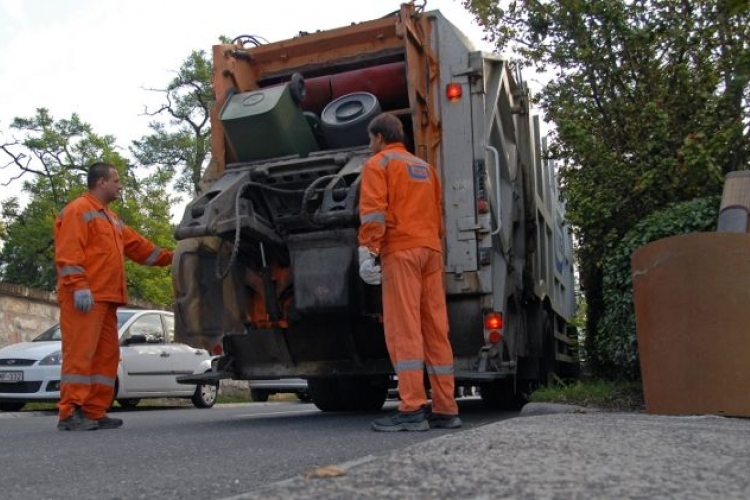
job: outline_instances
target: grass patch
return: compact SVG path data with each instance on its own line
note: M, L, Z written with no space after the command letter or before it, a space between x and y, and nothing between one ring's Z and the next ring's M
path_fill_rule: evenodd
M26 404L22 410L29 411L57 411L57 402L31 402Z
M250 401L249 396L243 396L245 397L234 395L229 395L219 394L217 398L217 404L230 404L245 403L249 403Z
M538 389L530 395L529 402L545 402L571 404L589 407L594 407L610 411L643 411L645 408L641 382L628 382L601 380L580 380L568 382L557 379L552 385Z

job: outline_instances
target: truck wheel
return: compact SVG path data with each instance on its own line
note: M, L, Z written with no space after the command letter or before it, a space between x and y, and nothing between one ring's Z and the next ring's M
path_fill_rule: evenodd
M322 411L344 411L344 403L339 393L338 379L308 379L308 386L313 403Z
M503 379L480 384L480 395L484 405L487 409L496 410L509 410L513 411L518 410L527 402L526 396L521 385L514 392L514 381L511 379Z
M374 411L380 409L384 403L388 393L387 378L354 377L332 379L311 379L307 381L313 403L322 411Z
M192 396L191 401L196 408L207 409L213 407L217 400L218 390L218 386L214 384L201 384L196 387L194 395Z
M300 392L296 393L297 398L302 402L307 403L308 403L312 402L312 398L311 398L309 393L302 391L304 392Z
M269 397L269 392L261 389L251 389L250 394L252 401L257 402L264 402L268 401Z
M0 404L0 411L19 411L24 407L26 403L22 402L3 402L1 403Z
M341 394L345 401L349 402L346 409L350 411L376 411L381 409L387 397L388 387L388 378L381 379L366 377L353 377L339 380Z

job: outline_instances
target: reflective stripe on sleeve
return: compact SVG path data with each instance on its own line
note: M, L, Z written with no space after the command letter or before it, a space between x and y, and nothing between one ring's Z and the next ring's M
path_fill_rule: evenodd
M85 274L85 269L81 266L64 266L59 270L58 275L59 277L63 277L76 274Z
M144 265L150 266L156 261L160 254L161 254L162 250L160 247L156 247L149 256L144 263Z
M403 371L422 370L424 367L424 362L421 360L407 360L399 362L394 365L394 370L398 373Z
M360 222L363 224L373 222L381 223L385 223L386 218L384 213L380 212L373 212L364 215L360 217Z

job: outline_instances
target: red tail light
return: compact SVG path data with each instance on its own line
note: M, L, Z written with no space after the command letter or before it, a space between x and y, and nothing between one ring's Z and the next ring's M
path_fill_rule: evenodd
M448 83L446 86L446 96L449 101L455 101L461 99L462 95L462 89L461 84L457 83Z
M223 349L222 345L218 344L214 346L210 350L213 355L219 355L223 354Z
M503 325L503 321L501 313L496 312L489 312L485 317L485 328L491 330L498 330L502 329Z
M484 322L485 338L488 343L495 344L499 343L502 339L501 329L503 328L503 318L501 313L493 311L485 313Z

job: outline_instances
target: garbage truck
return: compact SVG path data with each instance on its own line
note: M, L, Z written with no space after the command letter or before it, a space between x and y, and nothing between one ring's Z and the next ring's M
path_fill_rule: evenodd
M172 269L175 293L176 339L211 351L217 355L211 373L181 377L181 382L299 378L307 379L312 402L324 412L381 409L395 375L384 340L380 286L366 285L358 276L357 240L360 175L369 156L367 124L383 111L397 116L405 127L407 149L436 167L441 178L444 207L444 277L456 386L477 387L485 405L494 408L516 407L534 387L577 366L575 329L569 325L575 306L572 242L551 161L547 160L539 120L532 112L529 90L517 69L505 58L475 50L470 41L440 13L406 2L394 13L372 20L267 44L250 35L213 47L213 88L216 100L211 115L211 163L207 169L205 189L188 204L175 233L178 245Z

